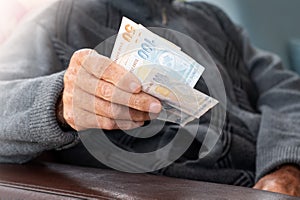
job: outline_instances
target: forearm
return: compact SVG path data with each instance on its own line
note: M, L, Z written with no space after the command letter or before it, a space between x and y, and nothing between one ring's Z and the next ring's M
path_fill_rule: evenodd
M293 164L300 165L300 95L300 91L299 87L300 83L300 79L298 75L284 68L279 57L273 54L257 49L252 46L244 33L242 34L244 41L244 51L245 61L249 69L249 73L258 90L257 109L261 114L261 122L257 138L257 157L256 166L257 180L283 164Z
M75 139L75 132L63 131L59 125L56 114L56 107L58 98L62 91L63 85L64 66L63 66L53 42L57 32L55 24L58 9L62 1L60 1L47 8L44 12L24 22L0 48L1 53L0 56L0 101L1 105L0 110L0 162L16 162L21 163L26 162L45 150L53 149L61 147L70 143Z
M45 150L54 149L68 144L75 140L74 132L64 132L59 126L56 115L56 107L57 101L63 87L63 72L52 75L33 79L17 81L5 81L0 82L0 100L3 106L0 109L1 116L0 133L0 143L2 143L0 151L0 162L25 162Z

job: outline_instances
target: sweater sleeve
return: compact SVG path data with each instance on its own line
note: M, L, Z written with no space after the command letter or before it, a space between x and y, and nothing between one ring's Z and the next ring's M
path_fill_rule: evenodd
M0 123L0 162L5 163L23 163L28 161L35 157L44 151L65 146L74 142L76 136L75 132L66 132L62 131L57 122L55 111L57 100L63 89L63 81L64 69L56 54L51 41L51 27L47 30L35 20L31 20L23 23L15 32L0 48ZM47 13L57 10L54 5ZM49 24L55 24L54 22L48 21Z
M261 113L261 122L258 134L257 141L256 177L257 180L273 170L277 167L284 164L293 164L300 165L300 76L284 68L279 57L275 55L255 48L251 45L245 32L242 32L245 61L250 71L251 77L255 84L259 93L259 97L257 103L257 108Z

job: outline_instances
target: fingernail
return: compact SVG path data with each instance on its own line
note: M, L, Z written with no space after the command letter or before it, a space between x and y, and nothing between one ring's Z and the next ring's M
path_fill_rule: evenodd
M131 91L135 92L139 90L140 89L140 85L135 82L131 82L130 85L130 87Z
M157 103L151 103L149 109L150 112L155 113L159 113L161 110L162 109L161 104Z
M150 120L153 120L158 118L159 114L160 113L149 113L149 116Z

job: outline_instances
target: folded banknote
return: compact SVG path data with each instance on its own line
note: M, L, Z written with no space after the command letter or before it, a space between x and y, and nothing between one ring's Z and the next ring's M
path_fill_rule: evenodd
M154 33L142 26L125 17L123 17L117 38L110 58L136 75L142 83L143 91L161 100L164 109L158 119L168 121L179 124L183 126L195 119L200 117L216 105L218 101L193 88L203 73L205 68L188 55L181 51L180 47Z

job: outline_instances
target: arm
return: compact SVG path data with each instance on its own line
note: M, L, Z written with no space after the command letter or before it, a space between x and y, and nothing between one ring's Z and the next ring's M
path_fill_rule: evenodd
M298 167L300 164L300 79L298 75L284 68L278 56L253 48L243 32L244 42L244 49L245 61L249 69L252 79L256 85L259 93L259 97L257 103L257 107L261 114L261 124L257 140L257 150L256 171L258 183L254 188L263 189L295 195L300 195L296 188L300 183L300 171ZM286 186L291 183L291 188Z
M261 123L257 135L256 181L281 166L288 164L300 165L300 79L298 75L283 68L280 58L273 54L256 49L250 43L246 33L239 28L235 26L222 10L212 5L200 3L203 7L204 5L212 11L212 14L220 24L221 29L230 39L236 32L239 36L237 45L242 47L241 55L243 55L244 61L248 68L249 74L258 91L258 98L256 103L257 109L261 115ZM192 4L197 6L197 2Z
M54 37L55 29L51 31L51 27L57 24L55 20L48 21L48 17L55 16L57 8L52 8L52 12L40 21L46 20L47 30L35 23L29 23L1 49L7 51L0 58L1 65L0 70L0 100L5 107L0 108L0 144L4 147L0 151L0 162L14 162L21 163L26 162L45 150L68 146L75 140L75 132L64 132L58 124L58 120L65 122L77 130L92 128L113 129L131 129L143 125L145 120L150 120L149 112L159 113L161 109L160 101L141 91L141 84L134 75L128 72L122 67L114 63L109 59L91 50L85 50L77 51L72 57L68 69L65 71L57 56L50 38ZM82 23L87 22L79 18L80 13L88 12L94 1L74 1L79 6L75 9L78 15L73 16L73 23ZM99 34L102 36L110 33L106 27L101 24ZM98 11L106 8L105 1L96 3L104 8L96 7ZM72 32L72 39L80 41L79 34ZM86 41L86 35L82 34L83 40ZM61 94L63 102L58 100ZM79 45L89 46L83 42ZM117 94L118 98L112 95ZM105 18L101 18L105 22Z
M55 113L56 102L63 89L63 83L64 69L57 57L50 38L52 32L50 24L55 24L51 16L55 16L55 12L57 4L55 4L46 12L49 25L47 30L40 24L38 20L25 22L15 33L12 37L1 46L0 65L0 100L1 104L0 111L0 162L11 163L23 163L33 158L43 151L60 147L71 143L75 138L73 132L63 132L58 125Z

